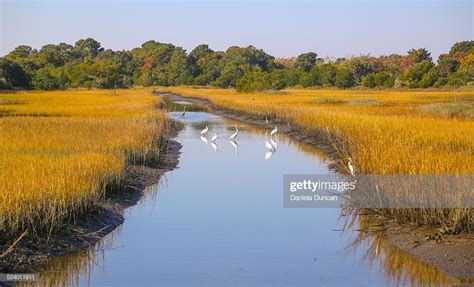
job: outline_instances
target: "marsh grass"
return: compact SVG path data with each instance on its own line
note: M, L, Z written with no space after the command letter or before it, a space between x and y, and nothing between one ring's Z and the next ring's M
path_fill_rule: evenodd
M474 101L470 103L459 102L453 103L437 103L424 105L420 106L420 110L424 113L431 115L447 118L463 118L467 119L474 120Z
M317 104L342 104L347 102L345 101L340 99L332 98L323 98L315 100L316 105Z
M349 105L358 106L382 106L383 104L383 103L377 100L370 98L362 98L358 99L355 99L348 102Z
M433 113L427 114L420 111L420 107L432 104L455 103L452 91L398 90L286 90L289 95L282 97L258 93L246 94L232 90L212 89L195 89L183 87L174 87L163 90L188 96L207 99L217 107L262 120L268 119L274 123L289 124L302 132L328 144L341 170L346 170L347 158L351 156L357 174L474 174L474 121L456 114L449 118ZM465 232L473 231L474 211L467 207L454 209L386 209L378 211L400 222L411 222L421 225L448 227ZM456 91L456 98L472 99L473 91ZM331 103L356 101L369 104L356 105L342 104L328 104L328 98ZM472 105L473 101L465 103Z
M0 114L4 111L8 111L8 116L0 117L0 187L2 191L0 195L0 227L2 240L9 240L25 230L33 237L50 235L68 221L73 221L83 213L95 210L107 190L119 189L124 181L124 169L127 164L145 164L158 160L163 143L162 135L168 125L166 115L155 108L160 98L152 96L148 90L119 90L116 94L109 91L87 91L83 90L50 92L20 92L13 94L0 94ZM11 102L21 102L18 106Z

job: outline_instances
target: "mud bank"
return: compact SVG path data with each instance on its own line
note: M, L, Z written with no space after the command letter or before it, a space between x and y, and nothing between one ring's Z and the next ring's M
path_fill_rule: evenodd
M389 242L402 251L414 257L415 259L434 267L448 276L462 280L469 284L474 284L474 234L446 235L440 242L430 241L425 239L428 234L436 233L438 229L430 229L411 226L401 226L397 223L389 222L381 217L383 230ZM193 97L184 96L176 93L154 91L154 94L160 96L167 96L172 97L173 101L184 100L197 104L205 106L208 110L215 114L257 126L271 128L278 124L279 131L295 139L325 152L331 161L329 165L330 168L340 172L348 172L343 161L335 150L334 145L346 145L345 140L330 132L310 130L300 126L293 122L286 122L273 118L267 118L268 122L264 119L258 118L253 115L249 115L244 112L221 107L212 104L209 100Z
M173 140L180 128L176 126L165 135L166 143L158 163L147 166L135 165L127 166L125 172L125 189L107 193L103 202L98 205L97 209L82 216L73 223L67 225L47 239L35 240L26 237L21 240L10 253L0 259L0 273L19 272L41 272L41 266L53 258L58 257L93 244L97 242L124 222L124 211L137 203L144 194L145 188L158 182L165 172L175 169L178 166L181 144ZM8 245L0 246L0 250L8 249ZM7 284L0 282L0 286Z

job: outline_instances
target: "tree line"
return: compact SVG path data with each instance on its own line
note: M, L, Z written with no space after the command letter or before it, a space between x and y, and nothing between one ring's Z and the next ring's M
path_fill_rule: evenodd
M62 43L57 45L49 44L37 50L25 45L19 46L5 56L0 58L0 89L33 89L50 90L82 87L87 88L121 88L135 86L166 86L187 85L210 86L225 88L234 88L242 92L282 89L286 87L331 87L348 88L359 86L370 88L387 88L398 87L421 88L464 85L474 82L474 41L466 41L455 43L448 53L441 55L435 64L430 53L425 48L409 50L406 55L393 54L386 56L356 56L349 58L323 59L313 52L305 53L293 58L276 58L253 46L243 47L231 47L224 51L214 51L204 44L198 46L188 53L183 48L167 43L149 41L130 51L115 51L103 48L99 42L90 38L78 40L74 45Z

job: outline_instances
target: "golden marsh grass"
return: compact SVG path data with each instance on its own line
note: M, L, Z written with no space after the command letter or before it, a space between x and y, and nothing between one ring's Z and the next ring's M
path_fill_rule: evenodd
M8 238L26 230L32 235L41 231L50 232L61 225L65 218L73 218L81 212L94 208L95 204L102 199L107 184L120 183L126 163L142 163L155 158L159 152L160 137L166 126L166 115L155 108L160 98L152 96L150 90L142 89L112 91L104 90L79 90L48 92L21 92L0 94L0 187L0 228L4 237Z

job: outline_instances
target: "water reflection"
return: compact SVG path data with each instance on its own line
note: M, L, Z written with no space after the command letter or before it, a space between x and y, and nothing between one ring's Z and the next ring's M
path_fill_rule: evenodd
M273 146L275 150L277 149L278 145L277 140L272 137L270 140L271 145Z
M205 144L209 144L207 143L209 142L207 137L205 136L200 136L201 142L202 140Z
M236 156L238 156L238 142L235 140L229 140L229 143L234 147Z
M267 160L271 158L275 152L274 150L270 150L266 152L265 156L265 160Z
M450 277L441 272L436 268L417 259L408 253L402 251L397 247L389 243L386 234L373 223L378 222L373 216L365 215L352 216L349 230L357 226L359 231L351 243L354 248L364 250L365 254L364 258L370 265L374 265L378 264L387 276L390 284L396 286L446 286L474 284L474 279L461 280Z
M213 141L211 141L211 145L214 151L217 152L218 152L218 145Z

